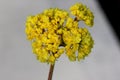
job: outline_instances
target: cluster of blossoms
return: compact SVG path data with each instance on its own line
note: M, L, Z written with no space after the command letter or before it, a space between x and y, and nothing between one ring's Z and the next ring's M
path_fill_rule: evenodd
M93 26L93 23L94 17L92 13L89 9L90 8L88 8L84 5L82 3L78 3L74 5L69 9L71 10L71 14L75 15L76 16L78 20L80 20L84 21L86 25L91 26Z
M57 59L64 53L67 55L70 61L74 61L83 59L91 52L91 48L93 47L94 42L87 28L80 28L79 25L79 21L84 21L86 25L91 26L93 25L93 21L94 17L92 13L87 7L80 3L77 3L70 8L71 12L75 17L74 19L70 17L70 15L67 11L57 8L51 8L46 10L41 13L34 16L29 16L26 21L26 27L25 31L27 36L27 39L31 41L32 45L32 49L34 54L36 54L38 60L41 62L54 64Z

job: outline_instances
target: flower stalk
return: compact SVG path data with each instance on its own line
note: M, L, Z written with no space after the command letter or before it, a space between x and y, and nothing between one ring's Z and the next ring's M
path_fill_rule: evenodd
M53 73L55 64L51 64L50 67L49 73L48 76L48 80L52 80Z

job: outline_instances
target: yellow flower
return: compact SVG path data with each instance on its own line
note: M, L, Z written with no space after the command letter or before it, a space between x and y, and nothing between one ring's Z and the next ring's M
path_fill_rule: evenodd
M77 57L76 52L78 50L79 44L75 43L77 44L73 43L75 44L67 44L65 48L66 49L66 53L70 61L75 61Z
M89 27L93 26L94 23L93 22L94 18L93 13L88 9L90 8L88 8L84 5L81 3L78 3L74 4L74 5L70 7L71 14L75 15L76 16L78 20L83 20L84 21L86 25L91 26Z
M83 59L90 53L93 46L94 42L89 32L86 28L80 28L79 25L79 21L82 20L84 21L86 25L91 26L93 25L93 21L94 17L92 12L84 5L81 3L77 3L70 8L72 14L75 15L75 18L71 17L67 11L57 8L51 8L43 11L43 12L33 16L28 16L27 20L25 26L26 24L25 32L27 36L27 39L31 42L32 46L32 50L35 55L40 62L54 64L57 59L65 52L70 61L74 61ZM75 53L78 51L78 54Z
M51 8L49 9L44 10L43 14L44 14L49 17L52 18L54 14L54 9Z
M38 51L37 58L38 60L42 62L47 62L47 61L49 57L48 51L44 49L42 49L39 53Z
M93 48L94 42L89 32L86 28L82 28L81 27L80 32L82 35L82 39L80 43L80 45L78 51L78 60L86 58L84 57L86 56L90 53L92 48Z
M81 35L78 30L79 29L75 29L73 28L68 31L64 30L63 33L63 40L65 44L75 43L79 43L81 40Z
M64 48L62 48L58 50L57 53L54 54L55 58L59 58L61 55L62 54L64 53Z
M54 64L56 59L53 55L51 55L48 60L49 63Z

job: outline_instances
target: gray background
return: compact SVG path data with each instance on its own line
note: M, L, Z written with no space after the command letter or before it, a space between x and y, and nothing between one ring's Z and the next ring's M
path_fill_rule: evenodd
M108 22L104 14L101 10L96 0L0 0L0 80L47 80L48 73L49 69L49 65L41 63L40 62L36 60L36 58L32 53L31 46L30 42L26 40L26 36L24 32L25 26L25 21L27 16L30 15L34 15L41 12L45 9L47 9L51 7L58 7L66 10L72 5L77 2L81 2L87 5L93 12L95 16L95 21L94 19L95 24L93 28L89 28L92 35L95 41L95 44L93 49L90 55L86 59L81 61L82 62L69 62L68 58L64 55L62 55L60 59L56 62L55 69L53 77L53 80L120 80L120 47L119 47L115 36L111 28L109 27L111 26ZM81 23L82 27L83 26L85 24Z

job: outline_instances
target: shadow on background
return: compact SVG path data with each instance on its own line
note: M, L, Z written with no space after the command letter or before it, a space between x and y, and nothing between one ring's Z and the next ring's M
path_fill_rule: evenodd
M103 10L109 21L112 26L112 28L114 31L118 39L119 43L120 46L120 0L98 0L98 2Z

